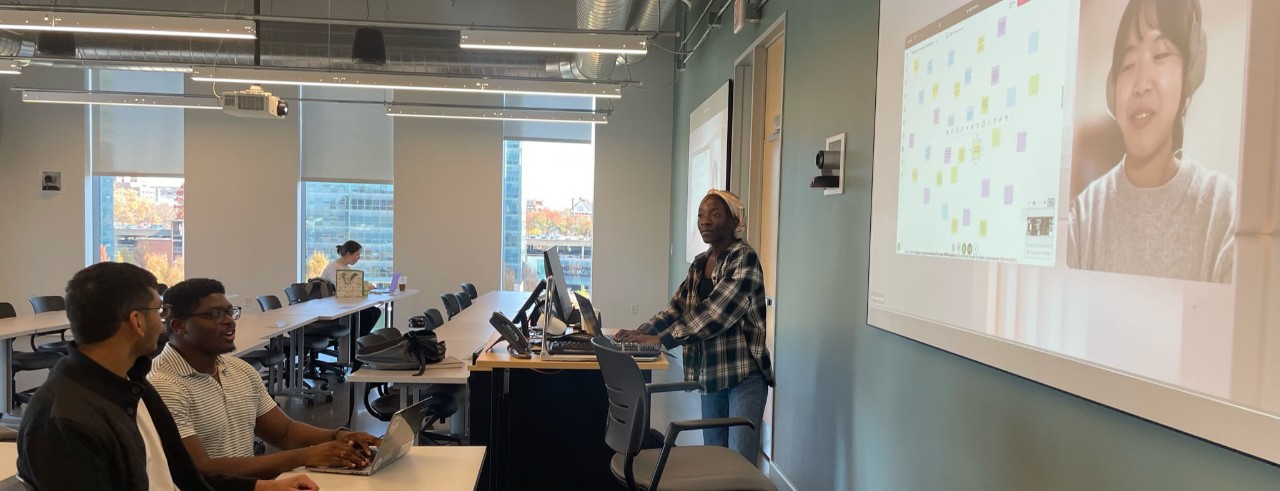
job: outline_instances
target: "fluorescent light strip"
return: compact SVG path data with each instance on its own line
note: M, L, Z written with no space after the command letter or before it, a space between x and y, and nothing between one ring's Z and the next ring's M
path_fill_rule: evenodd
M591 111L564 111L540 109L443 106L411 105L387 105L387 115L393 117L441 118L448 119L493 120L585 124L607 124L607 114Z
M218 110L222 109L220 101L215 98L197 98L179 95L112 93L98 93L63 91L22 90L22 98L24 102L37 103L124 106L199 109L209 109Z
M342 87L384 90L401 90L544 95L607 98L621 98L621 83L515 79L504 79L370 72L333 72L306 70L231 68L227 67L200 67L193 69L191 79L195 81L242 83L251 84Z
M460 48L508 51L579 53L635 54L647 54L647 35L572 33L484 30L462 30L461 35Z
M157 36L169 36L256 40L256 27L253 21L227 19L212 19L193 17L161 16L119 14L9 10L0 8L0 29L23 31L46 31Z

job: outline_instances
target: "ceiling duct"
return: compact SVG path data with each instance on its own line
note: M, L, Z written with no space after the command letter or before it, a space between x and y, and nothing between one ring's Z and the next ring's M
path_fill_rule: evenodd
M678 0L637 0L636 13L628 26L628 30L643 32L657 32L669 16ZM632 65L645 60L646 54L618 55L617 64ZM651 40L650 46L655 42Z
M579 0L577 6L577 28L587 30L601 30L620 31L626 28L633 4L632 0ZM571 67L563 67L574 77L584 79L609 79L616 65L618 54L582 53L574 56Z

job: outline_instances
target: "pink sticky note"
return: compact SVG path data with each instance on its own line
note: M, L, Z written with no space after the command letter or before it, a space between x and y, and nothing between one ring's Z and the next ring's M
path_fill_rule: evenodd
M981 186L981 197L986 198L990 197L990 179L983 179Z
M1027 132L1023 131L1018 133L1017 138L1017 152L1025 152L1027 147Z
M966 227L970 226L971 210L966 208L962 213L962 224Z
M1004 205L1013 205L1013 199L1014 185L1006 185L1004 189Z
M924 204L929 204L931 196L930 192L930 188L925 187L923 191L923 200Z

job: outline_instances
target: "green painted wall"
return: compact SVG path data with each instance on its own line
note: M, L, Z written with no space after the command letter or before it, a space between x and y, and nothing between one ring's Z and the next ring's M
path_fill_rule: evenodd
M866 310L871 201L870 195L879 1L871 0L770 0L764 21L734 35L728 27L719 29L692 58L677 84L674 129L671 235L677 246L670 267L673 288L684 276L683 230L687 173L688 113L733 74L733 61L785 11L787 20L781 237L778 282L778 382L775 424L775 463L799 489L930 490L982 490L1187 489L1280 490L1280 468L866 325ZM814 172L812 156L829 135L848 132L846 194L828 198L806 187Z

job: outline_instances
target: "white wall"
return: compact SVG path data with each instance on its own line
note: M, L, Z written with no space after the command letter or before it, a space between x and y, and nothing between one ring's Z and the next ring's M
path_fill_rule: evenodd
M236 303L257 311L255 295L273 294L287 304L282 289L297 280L299 264L298 256L299 119L274 120L237 118L217 111L187 109L185 122L186 232L185 238L186 278L211 277L223 282L229 294L241 295ZM210 84L187 81L187 93L204 94L211 92ZM297 96L297 89L273 86L272 92L293 101Z
M34 295L61 295L70 276L84 266L85 254L86 112L84 106L22 103L19 94L8 89L13 86L36 86L48 88L84 89L84 73L78 70L41 68L31 67L20 77L0 76L0 97L4 108L0 136L0 302L11 302L20 315L32 312L27 299ZM42 171L61 171L63 188L61 192L43 192L40 187Z

